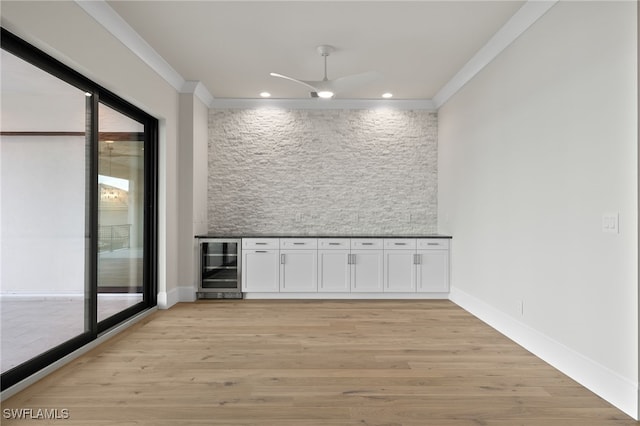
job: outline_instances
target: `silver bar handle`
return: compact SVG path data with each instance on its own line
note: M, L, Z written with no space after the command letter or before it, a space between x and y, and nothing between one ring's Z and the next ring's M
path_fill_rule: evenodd
M303 242L295 242L292 244L297 245L305 245L305 243Z
M256 250L255 253L267 253L267 251L263 250Z
M285 254L281 254L280 257L280 262L281 264L285 264Z
M441 244L436 242L434 243L427 243L427 245L432 246L436 246Z
M399 243L397 242L393 244L400 246L406 245L406 243Z
M374 243L368 242L370 243L364 242L363 241L362 245L371 246L369 245L374 245Z
M340 245L340 243L334 242L330 242L329 245Z
M267 243L265 242L255 242L255 245L267 245Z

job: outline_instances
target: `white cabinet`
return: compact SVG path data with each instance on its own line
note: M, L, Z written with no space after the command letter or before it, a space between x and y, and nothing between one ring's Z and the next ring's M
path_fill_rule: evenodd
M432 293L444 293L449 291L449 241L445 239L419 239L415 240L393 239L385 239L385 292L409 292Z
M243 249L242 276L242 292L279 292L279 264L278 260L279 254L279 250L267 249L267 250Z
M387 238L319 238L252 238L243 240L242 269L242 291L246 293L292 293L292 298L297 293L351 293L367 293L358 297L383 293L396 294L401 298L413 293L445 293L449 291L449 240L445 238Z
M416 286L416 274L415 259L416 239L406 239L395 238L384 240L384 292L415 292Z
M383 270L384 266L383 247L383 239L365 238L367 239L351 239L351 292L382 292L384 277Z
M318 252L319 292L381 292L383 287L383 260L382 239L320 239L318 244L321 248Z
M350 249L338 248L333 249L322 249L318 250L318 292L351 292L351 278Z
M384 268L385 272L384 287L384 292L415 292L416 288L416 267L414 263L416 254L414 250L386 250L384 259L385 263Z
M318 267L317 269L317 241L314 239L280 239L280 292L315 292L318 290L317 285Z
M383 292L383 267L384 263L382 250L351 250L351 292Z
M416 255L417 257L417 292L449 292L449 250L418 250Z

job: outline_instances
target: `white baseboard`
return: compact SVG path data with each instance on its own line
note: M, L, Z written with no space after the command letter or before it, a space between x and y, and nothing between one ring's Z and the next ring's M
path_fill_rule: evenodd
M84 299L84 292L52 293L28 292L4 292L0 294L0 299L12 300L16 301L21 300L31 300L29 301L38 300L42 301L46 300L79 299Z
M639 419L640 391L639 383L630 380L556 341L479 299L459 289L452 288L450 294L450 300L475 316L554 367L635 419Z
M173 289L168 292L158 292L157 302L159 309L168 309L177 303L182 302L194 302L196 299L196 293L195 288L188 286L178 287Z
M374 300L409 300L432 299L449 299L448 293L352 293L334 293L328 292L324 293L304 292L292 293L276 292L270 293L253 292L244 294L244 299L291 299L308 300L312 299L317 300L327 299L338 300L360 300L365 299Z
M159 292L157 296L157 305L159 309L169 309L178 302L178 291L176 287L168 292Z

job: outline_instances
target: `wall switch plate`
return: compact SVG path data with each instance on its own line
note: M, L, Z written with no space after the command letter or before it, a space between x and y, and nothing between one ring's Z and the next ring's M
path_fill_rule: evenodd
M602 217L602 231L609 233L619 233L619 213L605 213Z

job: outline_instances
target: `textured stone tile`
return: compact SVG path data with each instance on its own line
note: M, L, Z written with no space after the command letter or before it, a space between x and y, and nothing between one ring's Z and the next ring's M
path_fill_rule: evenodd
M431 233L436 231L437 195L437 113L428 111L362 110L299 110L275 109L215 110L209 112L208 188L209 231L220 233L269 233L376 234Z

